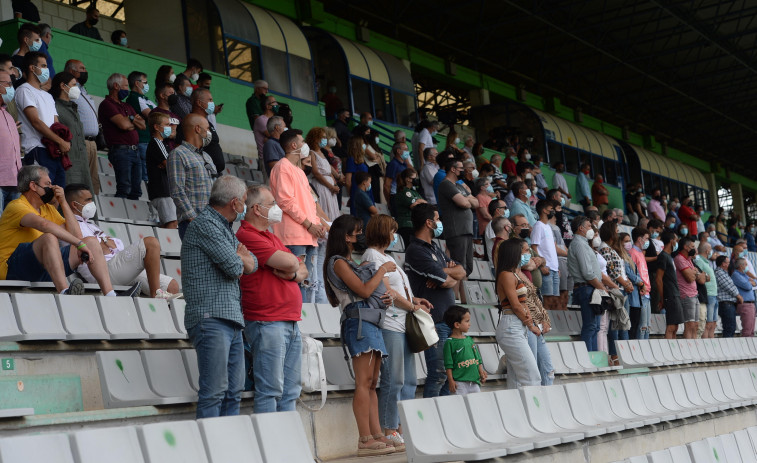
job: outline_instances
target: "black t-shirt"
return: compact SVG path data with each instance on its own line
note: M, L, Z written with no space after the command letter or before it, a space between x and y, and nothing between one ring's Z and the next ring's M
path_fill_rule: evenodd
M664 271L663 278L663 295L666 301L675 300L680 299L680 295L674 261L672 257L663 250L658 256L657 261L657 268Z
M14 13L21 13L22 19L36 23L40 22L40 18L38 10L36 6L29 0L12 0L12 8Z
M169 183L167 173L167 166L161 169L160 166L167 158L163 150L167 153L169 152L164 144L162 151L160 144L164 143L152 137L148 144L146 155L146 166L148 178L147 188L148 192L148 198L151 200L163 197L170 197Z
M626 194L625 198L625 202L633 207L634 210L628 212L635 212L636 206L640 201L635 192L634 193L630 193Z

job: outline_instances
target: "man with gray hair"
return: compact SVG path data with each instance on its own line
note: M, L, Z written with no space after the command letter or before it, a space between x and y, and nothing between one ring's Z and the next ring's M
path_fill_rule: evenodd
M262 156L265 166L266 172L270 177L270 173L276 163L285 156L285 153L279 142L280 135L286 130L286 126L282 117L278 116L274 116L269 118L266 124L266 129L269 135L268 139L263 146Z
M222 176L213 183L208 206L203 209L188 228L181 247L181 266L183 273L183 289L186 302L184 323L190 339L197 353L199 374L199 397L196 414L197 419L217 416L238 415L245 375L242 330L244 326L240 296L240 278L257 270L257 259L237 239L232 230L232 223L239 221L245 216L247 195L245 183L240 179L230 176Z
M256 80L254 83L254 92L246 102L246 111L251 130L254 130L254 124L256 119L262 114L263 114L265 99L269 89L268 83L263 80Z
M71 274L84 262L88 263L90 270L105 296L115 296L104 257L96 237L83 238L76 218L65 200L64 188L53 185L46 168L38 165L23 166L18 173L18 189L22 196L8 203L0 219L0 279L31 281L35 282L52 281L60 294L83 294L84 288L81 279L74 279L70 286L66 277ZM62 216L50 202L56 199L63 212ZM62 248L60 243L67 243Z
M698 288L700 299L697 337L706 338L713 338L717 323L718 311L718 288L717 281L711 261L718 256L713 254L711 245L706 241L702 240L699 244L697 250L697 255L693 260L694 265L701 271L706 274L706 280L704 284L704 295L701 290L701 286ZM704 300L706 296L706 303Z
M146 126L145 120L135 112L132 106L124 102L130 93L127 77L122 74L114 73L107 80L108 95L101 103L98 109L98 116L108 147L108 159L113 166L116 178L116 197L126 198L135 200L141 198L142 164L139 152L139 137L138 130L145 130Z
M755 293L752 282L747 274L747 259L743 257L735 259L734 270L731 276L733 282L742 298L742 302L737 304L736 309L736 313L740 316L742 324L741 337L751 337L754 335L755 317Z

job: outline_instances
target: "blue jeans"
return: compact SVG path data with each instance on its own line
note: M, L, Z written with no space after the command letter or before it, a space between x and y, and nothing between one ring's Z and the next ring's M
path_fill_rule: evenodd
M594 288L589 285L573 289L574 303L580 306L582 321L581 339L586 343L588 351L597 351L597 334L599 330L601 315L595 315L590 306L590 301Z
M707 309L706 322L716 322L718 315L718 300L717 296L711 296L707 295Z
M451 330L446 323L435 323L436 331L439 337L439 342L434 346L424 351L428 372L423 392L423 397L427 398L450 395L447 383L446 369L444 367L444 344L451 334Z
M238 415L244 383L244 359L242 333L242 328L230 321L216 318L205 318L188 330L189 337L197 353L199 373L199 396L196 415L197 419L210 417Z
M302 340L297 322L289 321L266 322L258 321L246 321L245 334L252 348L252 357L254 384L254 413L264 413L284 411L294 411L296 407L296 401L301 391L301 370Z
M415 360L406 340L405 333L382 329L383 337L389 356L382 361L378 399L379 421L382 428L395 430L399 427L398 401L413 399L415 395L417 378L415 366Z
M528 344L536 360L541 378L541 386L549 386L553 384L555 374L550 353L543 335L537 336L529 330L527 332L528 340Z
M183 240L183 238L189 225L191 222L188 220L184 220L178 223L178 232L181 240Z
M637 334L637 339L641 340L644 339L649 339L650 332L651 326L651 307L650 298L642 296L641 299L641 308Z
M549 275L542 275L542 283L541 292L542 296L560 296L560 283L559 272L556 270L550 270Z
M736 304L733 302L723 301L719 301L719 315L722 319L722 337L727 338L734 337L736 327Z
M20 194L16 187L0 187L0 214L10 201L20 198Z
M316 285L315 303L329 303L326 293L325 286L325 280L323 272L323 268L325 260L326 246L327 241L324 239L318 239L317 262L317 274L318 276Z
M307 279L300 284L300 288L302 295L303 303L314 303L316 297L318 285L318 273L316 269L318 261L318 247L314 246L298 245L291 245L286 247L296 256L304 261L309 274Z
M134 150L118 145L118 148L110 148L108 158L113 166L116 178L116 197L126 198L134 200L141 198L142 164L138 150Z
M37 146L28 152L21 161L25 165L32 165L36 163L48 169L50 178L52 183L59 186L64 187L66 186L66 175L62 165L61 158L53 159L46 148Z
M138 146L138 151L140 159L142 171L142 180L146 182L148 181L146 165L146 154L148 143L140 143L136 146Z

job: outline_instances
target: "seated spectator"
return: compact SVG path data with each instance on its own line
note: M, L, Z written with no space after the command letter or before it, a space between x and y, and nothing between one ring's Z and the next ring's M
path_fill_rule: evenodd
M169 117L169 123L172 131L170 137L164 137L164 142L169 152L173 150L177 144L178 129L180 122L181 122L179 116L170 110L171 102L175 102L177 98L175 90L171 84L166 82L161 82L156 86L155 93L157 105L151 112L159 112L165 114Z
M116 29L118 30L113 31L110 38L112 44L121 46L128 47L128 41L126 33L124 30Z
M24 166L19 172L17 186L21 196L7 205L0 219L0 279L29 281L33 282L52 281L60 294L76 295L85 292L81 279L75 279L69 284L66 277L74 273L85 260L89 263L90 270L105 296L115 296L102 250L94 237L83 237L73 212L65 200L63 187L53 185L46 168L38 165ZM55 199L61 207L63 216L49 203Z
M58 117L53 97L42 89L42 85L48 82L49 73L44 55L38 52L29 52L24 57L23 72L27 82L19 86L15 94L15 99L19 114L19 120L22 134L21 139L21 145L26 154L23 159L24 165L38 164L47 167L52 183L59 186L65 186L66 179L65 172L62 162L63 157L69 152L71 144L56 134L50 127L58 121ZM43 142L43 138L53 141L58 147L58 153L50 153Z
M72 166L66 170L66 177L67 183L82 183L92 190L92 182L90 174L89 163L85 141L83 124L80 120L77 103L80 97L80 91L76 84L76 80L72 74L64 71L54 76L50 92L55 101L55 106L60 122L70 130L72 137L70 141L71 147L68 156Z
M167 168L169 152L164 141L173 134L169 116L163 112L153 111L148 118L148 126L152 136L147 148L146 160L148 177L147 187L148 191L148 197L152 205L157 211L161 227L172 229L178 228L176 208L170 193Z
M281 116L273 116L268 119L266 125L266 132L270 135L263 146L262 155L266 171L269 176L275 164L285 156L284 150L279 142L280 135L287 129Z
M172 84L175 82L176 76L171 65L161 65L156 73L155 81L156 91L161 84Z
M20 136L15 121L7 109L7 105L12 102L15 92L8 72L0 70L0 119L5 123L0 123L0 213L9 202L19 197L17 185L17 175L22 166L20 154Z
M84 22L78 23L71 27L68 32L70 32L84 36L93 39L103 41L103 40L97 28L95 27L99 20L99 12L94 3L86 8L86 18Z
M160 245L155 237L146 237L129 246L125 246L120 239L109 236L91 221L97 213L97 208L90 190L84 184L69 184L65 189L65 200L77 221L82 237L95 237L107 264L108 272L112 284L129 286L134 285L135 293L139 288L144 296L149 297L168 299L180 297L178 284L173 278L161 274ZM89 263L83 262L76 271L89 283L97 282L91 271Z
M177 97L175 102L171 104L170 109L173 113L177 114L182 121L192 110L192 103L190 99L194 89L193 88L190 79L183 74L178 74L173 84L174 85L175 93Z
M147 97L150 88L148 83L146 74L139 71L132 71L127 78L130 90L129 95L125 101L134 109L135 113L141 115L142 119L146 121L150 113L157 105ZM150 140L150 130L146 127L143 129L138 129L139 141L138 146L140 159L142 167L142 180L147 181L146 156L147 146Z
M378 215L378 210L375 205L373 197L370 193L371 187L371 175L367 172L358 172L355 176L354 182L356 186L356 190L351 198L353 207L355 211L353 215L362 220L363 224L367 225L372 217Z
M200 61L194 58L189 58L187 62L186 69L181 73L192 81L193 86L197 86L197 83L199 79L199 75L203 72L203 67Z

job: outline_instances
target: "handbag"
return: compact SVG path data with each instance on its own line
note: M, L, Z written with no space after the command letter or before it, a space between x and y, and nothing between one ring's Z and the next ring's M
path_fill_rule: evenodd
M300 397L300 403L310 411L318 411L323 408L326 402L327 392L327 383L323 357L323 346L322 342L307 336L302 336L301 381L302 391L306 393L321 392L321 401L320 406L312 407L307 406Z
M421 309L408 314L406 318L406 338L411 352L416 353L424 351L433 346L439 341L439 337L436 331L434 321L430 314Z

